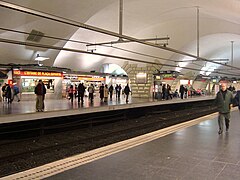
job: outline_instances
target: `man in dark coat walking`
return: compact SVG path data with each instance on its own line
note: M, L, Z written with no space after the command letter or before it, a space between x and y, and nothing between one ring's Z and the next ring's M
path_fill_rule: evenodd
M221 134L222 134L223 130L223 120L225 117L225 121L226 131L230 130L229 129L230 117L230 111L233 104L233 95L231 91L227 90L227 85L224 83L222 83L221 86L221 90L217 93L215 101L218 109L219 114L218 117L218 121L219 129L218 133Z

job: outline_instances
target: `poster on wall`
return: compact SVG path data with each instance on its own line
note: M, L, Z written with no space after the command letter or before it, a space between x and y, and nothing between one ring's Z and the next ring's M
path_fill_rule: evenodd
M139 84L143 84L147 83L147 74L145 73L137 73L136 78L136 83Z

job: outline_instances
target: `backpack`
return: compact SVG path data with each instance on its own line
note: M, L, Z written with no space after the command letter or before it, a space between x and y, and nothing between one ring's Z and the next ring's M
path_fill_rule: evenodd
M19 92L19 88L16 86L13 87L14 93L14 94L18 94Z

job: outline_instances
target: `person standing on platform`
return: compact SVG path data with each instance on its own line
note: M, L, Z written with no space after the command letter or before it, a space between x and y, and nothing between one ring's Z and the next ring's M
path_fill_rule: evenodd
M159 86L158 91L159 95L158 93L158 99L162 100L162 82Z
M20 99L18 95L20 93L19 88L16 83L13 85L13 97L12 101L13 101L15 96L17 97L17 101L20 102Z
M84 100L83 101L85 90L86 89L83 84L84 83L80 83L78 86L77 90L78 92L78 103L80 103L80 99L82 104L83 104Z
M36 101L36 110L37 112L45 110L44 109L44 102L46 91L46 89L42 81L43 80L39 80L39 81L36 87L35 86Z
M115 91L116 95L116 99L117 101L118 93L118 84L116 84Z
M110 101L112 101L113 89L113 87L112 84L109 88L110 97Z
M6 86L5 93L6 91L6 95L5 95L8 103L12 103L12 90L9 84L7 84Z
M101 101L103 101L104 95L104 84L102 84L99 88L100 97Z
M240 110L240 90L238 90L236 96L235 97L235 101L238 106L239 112Z
M163 84L162 89L162 99L165 100L166 98L166 84Z
M128 99L130 91L131 92L128 84L127 84L124 89L124 92L126 96L126 102L130 101Z
M118 87L118 100L120 100L121 88L122 90L121 84L119 84Z
M6 99L6 90L7 84L5 83L2 87L2 101L5 101Z
M172 94L171 87L168 83L167 85L166 93L167 91L166 95L167 93L167 97L166 97L168 101L169 97L172 99Z
M89 100L90 98L91 103L93 103L94 93L94 87L92 83L88 88L89 96Z
M106 84L104 88L104 102L107 102L108 98L108 93L109 93L108 89L108 85Z
M215 100L215 102L217 106L219 114L218 117L218 121L219 129L218 133L221 134L222 134L223 130L223 120L225 117L225 124L227 133L229 129L230 117L230 111L232 107L233 103L233 95L231 91L227 90L227 85L224 83L221 84L221 88L220 90L217 94Z
M180 91L179 89L180 93L181 99L183 99L185 91L185 89L183 85L180 85Z
M73 103L73 98L74 92L73 85L70 85L69 90L68 88L68 92L70 99L71 103Z

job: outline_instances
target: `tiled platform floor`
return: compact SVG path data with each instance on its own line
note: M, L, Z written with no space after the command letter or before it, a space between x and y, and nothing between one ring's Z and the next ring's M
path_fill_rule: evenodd
M82 104L77 102L77 99L74 100L73 103L66 99L55 100L51 99L46 99L45 102L45 111L69 110L85 108L97 107L104 106L121 105L126 104L126 99L122 96L120 100L116 100L115 96L111 102L109 98L107 102L101 102L99 98L95 98L93 103L90 103L89 99L86 96L84 99L84 103ZM33 101L22 101L18 102L14 101L11 105L6 102L0 102L0 117L1 115L12 114L17 114L34 113L36 112L35 107L35 100L31 100ZM141 103L152 102L157 100L142 98L131 98L130 96L128 104ZM171 103L177 101L186 101L192 99L208 99L213 97L211 96L203 96L201 97L195 97L182 100L179 98L171 100L163 101L161 102L167 103Z
M0 102L0 124L24 121L56 117L63 116L76 115L90 113L107 111L141 107L167 104L188 102L193 101L203 101L207 99L212 99L216 97L212 96L202 96L200 97L195 97L184 99L177 98L170 100L160 101L151 99L141 98L130 98L128 105L123 97L119 100L113 99L112 101L108 100L108 102L100 102L99 98L95 98L94 103L90 103L88 98L85 99L83 104L79 104L76 99L72 104L69 100L65 99L56 100L48 99L45 100L45 112L35 112L35 101L27 101L13 102L11 105L6 102Z
M140 180L144 179L155 180L169 180L173 179L194 180L211 179L228 180L228 179L233 180L240 179L240 133L239 129L240 125L240 114L238 110L232 111L232 116L230 124L230 130L227 134L225 131L222 135L218 135L218 131L217 118L207 120L197 125L177 131L177 132L147 143L92 162L48 178L52 180L66 180L64 179L73 180L77 179L86 180Z

